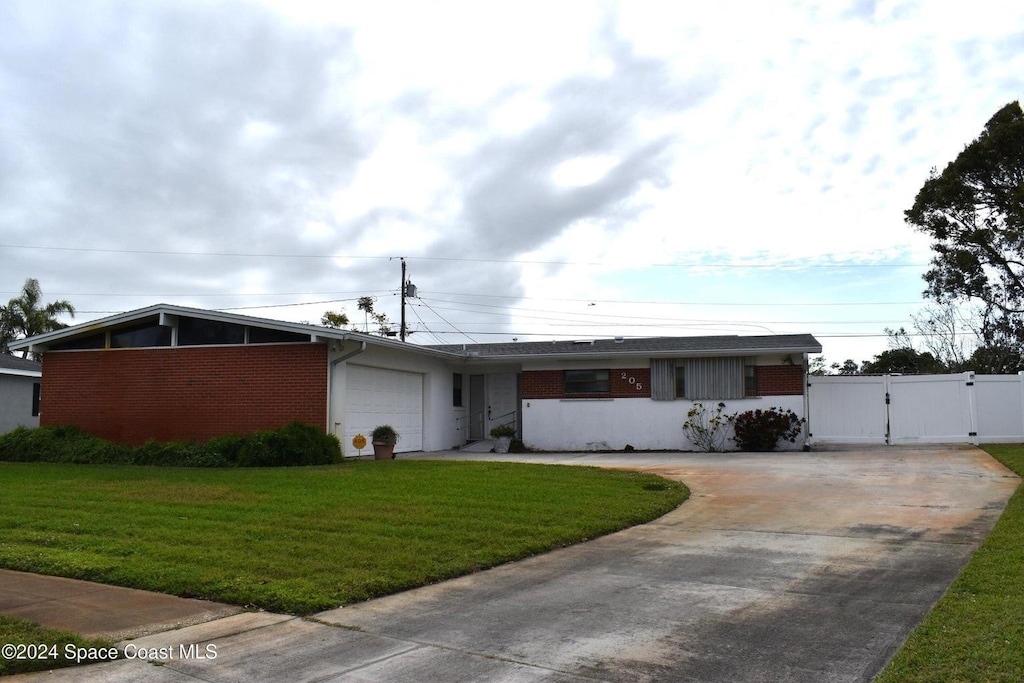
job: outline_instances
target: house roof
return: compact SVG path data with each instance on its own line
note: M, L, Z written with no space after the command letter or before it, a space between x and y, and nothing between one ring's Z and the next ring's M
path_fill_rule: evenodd
M17 375L35 377L40 377L42 366L39 362L14 356L4 353L0 353L0 374Z
M170 319L176 316L197 318L273 330L292 332L309 336L311 342L334 340L352 340L387 347L418 351L434 356L450 356L445 352L370 334L303 323L290 322L232 313L167 304L156 304L151 306L121 313L13 342L8 345L11 350L27 349L34 352L46 351L49 345L95 334L101 331L129 326L150 320L170 324Z
M706 355L755 355L765 353L821 353L822 346L811 334L790 334L785 335L741 336L736 335L712 336L597 339L581 341L525 342L453 345L436 345L429 348L476 357L495 359L515 359L544 357L575 357L621 355L653 356Z
M94 334L104 330L130 326L150 320L170 325L176 315L309 335L310 341L351 340L451 359L470 360L476 359L497 361L548 358L578 358L604 356L722 356L755 355L767 353L821 353L821 344L810 334L746 336L730 335L721 336L594 339L582 341L523 342L476 344L418 345L369 334L302 323L289 322L231 313L166 304L157 304L9 343L9 349L43 352L52 344Z

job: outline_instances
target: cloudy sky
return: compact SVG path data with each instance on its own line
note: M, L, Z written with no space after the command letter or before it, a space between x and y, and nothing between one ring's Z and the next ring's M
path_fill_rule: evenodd
M26 277L39 278L46 299L67 298L80 310L76 322L163 302L298 321L318 321L324 310L344 310L358 323L357 297L377 296L377 308L398 320L401 256L419 293L407 310L413 343L706 334L814 333L829 360L866 359L886 348L883 328L905 326L919 310L929 242L902 221L930 170L950 162L1002 105L1024 97L1024 5L1010 2L642 2L417 2L3 0L0 8L0 301L16 295Z

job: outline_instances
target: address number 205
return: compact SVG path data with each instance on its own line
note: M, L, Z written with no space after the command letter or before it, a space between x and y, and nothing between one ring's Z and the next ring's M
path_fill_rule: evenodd
M621 380L628 382L628 384L634 386L637 391L643 391L643 384L637 381L635 377L630 375L625 372L621 372Z

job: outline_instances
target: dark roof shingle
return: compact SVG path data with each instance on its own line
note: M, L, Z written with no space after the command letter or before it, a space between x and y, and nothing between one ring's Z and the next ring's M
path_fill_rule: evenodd
M746 353L785 352L798 352L821 353L821 345L811 334L788 334L781 335L746 336L730 335L719 336L600 339L581 341L526 342L433 345L428 348L454 353L490 358L565 355L625 354L640 355L692 354L701 355L718 352L729 355L740 355Z
M42 366L39 362L14 356L6 353L0 353L0 370L13 370L41 372Z

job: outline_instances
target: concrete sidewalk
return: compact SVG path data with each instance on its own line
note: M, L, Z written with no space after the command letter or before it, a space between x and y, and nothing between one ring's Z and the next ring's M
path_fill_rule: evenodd
M694 493L683 506L654 522L489 571L304 618L264 613L244 613L131 641L127 647L161 661L159 667L129 653L117 661L14 679L19 680L188 682L253 680L390 682L395 680L592 682L597 681L870 681L944 592L995 522L1020 480L980 450L968 447L827 453L721 454L430 454L414 457L529 461L641 469L684 480Z
M118 641L205 622L241 612L241 607L77 580L0 569L0 613L22 618L50 628L73 632L91 638L101 638Z

